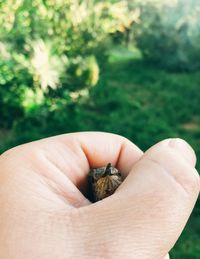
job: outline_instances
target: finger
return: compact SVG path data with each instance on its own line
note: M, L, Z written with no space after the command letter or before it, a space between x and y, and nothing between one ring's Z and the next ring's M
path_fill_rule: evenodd
M120 136L114 134L93 132L84 132L80 133L66 134L45 139L22 145L11 150L3 154L3 159L12 161L5 162L14 168L10 171L16 170L16 166L20 168L18 172L22 173L22 169L24 170L33 171L41 176L50 187L55 192L67 202L70 205L77 207L88 205L90 203L82 193L86 193L87 177L89 170L96 167L103 166L110 162L120 170L126 176L135 162L141 157L143 153L141 150L128 140ZM14 151L15 155L11 155Z
M81 160L81 166L86 175L90 168L95 168L103 166L110 162L111 163L124 173L124 175L127 175L135 162L142 156L143 152L135 145L127 139L121 136L115 134L99 132L83 132L79 133L76 133L59 136L51 139L55 141L55 142L60 141L66 144L66 146L76 154L78 155L78 159Z
M195 154L193 150L184 140L176 139L168 139L155 145L147 151L145 153L142 158L132 169L128 179L123 184L124 190L128 190L125 186L128 182L128 181L132 180L135 182L136 177L141 178L146 171L146 177L151 177L155 179L165 175L167 179L170 178L171 183L174 183L176 188L180 189L186 192L192 193L196 196L199 191L199 175L194 167L196 162L196 158ZM150 175L149 171L152 167L158 170L152 170ZM132 189L136 191L141 187L137 186L139 187ZM140 175L139 171L142 171L142 174ZM162 170L163 174L160 174Z
M107 245L107 249L110 245L113 254L120 256L131 254L139 249L139 254L134 258L163 258L174 245L182 231L185 225L197 199L200 187L200 182L199 177L194 167L195 161L195 156L193 151L189 145L182 140L166 140L157 144L146 152L138 162L136 162L131 171L125 180L117 190L115 194L100 202L96 203L88 207L90 218L86 219L92 222L89 227L91 231L93 224L99 228L94 230L99 231L101 238ZM112 233L112 240L110 240L110 233ZM152 253L147 255L145 251Z
M47 159L70 179L72 183L79 187L85 183L87 174L91 168L94 168L104 166L110 162L120 170L124 175L125 178L135 162L139 160L143 153L139 148L127 139L118 135L108 133L96 132L82 132L78 133L66 134L57 136L26 144L20 147L23 151L23 157L30 161L30 157L37 157L34 161L44 156ZM36 162L34 166L38 166Z

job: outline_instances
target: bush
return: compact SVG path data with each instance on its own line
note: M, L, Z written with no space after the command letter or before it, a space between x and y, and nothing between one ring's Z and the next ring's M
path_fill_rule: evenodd
M41 86L45 91L49 88L54 89L61 86L65 86L71 90L75 90L97 84L98 79L98 63L105 63L106 53L109 46L109 34L117 31L121 27L129 25L131 20L130 15L126 1L113 1L113 4L108 1L95 1L91 0L87 1L73 0L62 1L56 0L50 0L44 1L40 0L26 1L17 1L10 0L1 3L0 22L2 25L0 29L0 36L3 44L10 42L9 47L9 52L20 54L23 58L19 61L28 69L33 78L34 86Z
M12 127L14 121L19 119L32 109L35 104L37 108L39 98L39 103L51 111L58 98L71 99L70 93L77 94L75 93L90 88L96 85L99 79L100 66L102 67L107 61L107 53L110 46L110 35L124 26L129 26L131 20L128 6L126 1L92 1L68 0L64 1L56 0L33 0L21 1L7 0L0 3L0 53L1 57L0 64L0 127ZM49 103L46 105L47 99Z
M27 88L29 88L32 83L32 79L31 76L26 69L19 65L17 63L14 57L11 59L4 60L4 61L0 60L0 117L0 128L11 128L16 120L17 120L24 115L24 110L23 103L24 93Z
M162 1L158 2L150 1L144 1L139 4L141 11L140 23L135 28L135 38L138 46L142 52L146 61L156 66L175 71L184 71L182 70L192 71L200 69L200 47L199 43L200 39L200 12L199 1L189 1L179 0L175 2L168 1L170 2Z

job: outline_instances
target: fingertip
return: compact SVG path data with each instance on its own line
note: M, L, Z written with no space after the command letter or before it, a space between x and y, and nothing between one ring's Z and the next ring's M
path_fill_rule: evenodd
M178 151L191 165L195 167L196 163L197 160L196 155L193 149L185 140L179 138L169 139L168 145Z
M189 143L184 140L180 138L170 138L162 141L153 146L154 147L158 148L160 146L164 146L169 147L173 149L181 155L191 166L195 167L196 163L197 160L196 155L193 149L189 144Z
M129 140L125 138L124 137L123 145L122 143L120 151L116 165L117 168L122 172L123 176L123 177L127 177L127 176L136 162L140 160L143 155L143 151Z

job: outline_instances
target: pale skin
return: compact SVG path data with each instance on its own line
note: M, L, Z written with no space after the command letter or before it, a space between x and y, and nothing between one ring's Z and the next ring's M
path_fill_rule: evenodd
M45 139L19 146L6 152L0 156L0 259L35 259L102 258L165 259L169 258L168 254L180 235L191 213L200 190L200 178L195 168L196 158L193 150L185 141L178 139L167 139L155 145L144 153L130 141L118 135L94 132L67 134ZM91 204L84 195L86 190L87 176L89 169L104 166L109 162L120 170L126 179L113 195L99 202Z

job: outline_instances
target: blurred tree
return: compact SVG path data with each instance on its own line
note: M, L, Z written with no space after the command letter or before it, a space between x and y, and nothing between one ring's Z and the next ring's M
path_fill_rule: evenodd
M114 32L130 25L132 20L126 1L116 1L112 3L109 1L97 1L89 0L85 1L73 0L25 0L27 1L19 0L17 1L11 0L1 2L0 21L1 26L0 31L0 38L3 43L9 45L9 51L12 59L15 53L19 54L24 56L19 61L33 77L34 85L40 85L44 91L50 87L54 89L60 86L74 90L81 89L90 85L95 85L98 80L98 64L101 59L106 59L106 51L109 47L109 34Z
M134 28L135 41L142 52L145 60L157 66L171 70L177 70L175 71L184 70L191 71L200 69L200 47L199 43L200 39L200 6L198 0L187 1L185 0L162 1L150 0L139 1L135 0L132 5L134 6L139 6L141 12L140 23L136 26Z
M132 16L126 1L118 1L68 0L8 0L6 1L0 1L0 104L3 108L0 111L0 126L7 126L11 127L16 118L23 117L26 112L32 111L35 99L35 108L38 104L38 95L40 96L39 103L46 102L45 97L50 98L48 102L48 109L56 103L55 98L59 97L68 100L76 95L69 93L83 90L95 86L99 79L100 65L106 63L107 55L107 51L110 47L110 34L124 27L130 26L132 20Z

